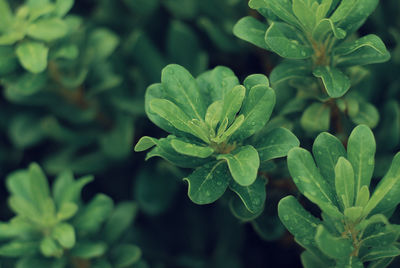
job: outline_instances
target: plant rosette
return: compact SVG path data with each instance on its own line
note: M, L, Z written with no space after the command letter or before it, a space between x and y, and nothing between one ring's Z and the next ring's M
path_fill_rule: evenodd
M293 196L284 197L277 206L280 219L290 232L294 235L297 242L307 250L300 257L305 268L318 267L364 267L364 263L369 263L369 267L386 267L394 257L400 255L397 241L400 234L400 225L390 224L388 220L400 202L400 153L396 154L388 171L373 190L370 186L375 164L374 160L376 148L374 136L371 130L365 125L360 125L353 130L348 141L347 152L339 140L328 133L321 133L316 139L312 149L314 157L307 150L300 148L291 149L288 154L288 167L294 182L301 193L309 200L320 208L322 212L322 220L308 213Z
M135 151L143 151L154 147L147 155L147 159L156 156L161 157L177 166L185 168L195 168L194 172L184 179L189 183L188 196L195 204L208 204L214 202L222 196L228 187L238 195L249 214L259 214L263 209L266 197L265 188L266 180L258 176L258 171L260 163L285 156L291 148L298 146L299 141L290 131L284 128L275 128L259 139L253 140L252 136L263 128L269 120L275 104L275 93L269 86L269 82L266 76L259 74L250 75L244 81L244 85L240 85L239 80L229 68L220 66L202 74L195 79L187 70L178 65L171 64L165 67L162 72L161 83L150 85L146 91L145 104L146 112L150 120L159 127L172 134L165 138L157 139L145 136L141 138L135 147Z

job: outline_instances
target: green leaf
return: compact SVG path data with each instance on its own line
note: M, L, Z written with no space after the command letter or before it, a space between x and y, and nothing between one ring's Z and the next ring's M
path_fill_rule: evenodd
M249 222L254 220L259 217L263 210L261 210L256 213L254 213L250 212L241 199L237 196L232 196L230 200L229 201L229 208L232 214L238 219L243 222Z
M354 32L364 23L367 18L375 9L378 4L379 0L366 0L362 1L356 0L343 0L332 15L331 18L333 22L337 24L337 26L343 29L350 35Z
M166 120L174 127L179 130L184 132L189 133L201 139L208 144L208 136L205 132L205 130L191 123L191 119L184 113L185 112L172 102L168 100L164 99L153 99L150 103L150 109L155 113L161 117Z
M347 147L348 155L348 159L353 167L355 176L355 190L356 196L363 185L369 187L373 172L374 168L374 159L376 147L374 136L372 132L366 125L362 125L355 127L349 138Z
M317 22L325 18L329 11L332 6L332 0L322 0L320 4L318 5L316 13L316 20Z
M238 85L233 88L225 94L223 101L221 116L220 122L221 121L226 117L228 118L228 123L231 124L242 106L243 101L246 93L246 89L243 85Z
M261 85L270 86L269 80L268 77L263 74L254 74L247 76L244 81L243 84L246 88L248 93L254 86Z
M267 5L265 6L269 9L278 17L289 24L297 26L300 26L301 24L298 20L293 13L292 5L291 1L273 0L267 0L269 1L264 1L264 5L255 5L254 0L252 5L258 6L262 6Z
M215 142L220 143L228 140L231 136L237 132L237 131L242 125L245 119L244 120L244 115L238 115L235 120L229 127L226 131L222 132L220 136L216 136L218 137L211 139Z
M295 197L291 196L288 196L282 199L281 199L278 205L278 214L280 219L285 226L295 237L298 242L304 247L318 252L317 246L314 239L316 232L316 230L321 221L312 215L302 207Z
M215 150L210 147L199 146L194 144L188 143L178 139L173 139L171 142L171 146L173 147L175 151L181 154L196 157L203 158L207 158L211 156L214 152L214 151Z
M137 152L145 151L151 148L156 145L157 145L157 139L148 136L144 136L140 138L140 139L135 146L134 150Z
M47 65L48 47L41 43L33 41L25 41L18 44L16 48L16 53L19 60L22 66L27 70L33 73L38 73L42 72L46 69Z
M36 252L38 248L38 243L36 242L24 241L13 241L11 242L0 246L0 256L7 257L18 257L27 256L32 254Z
M266 190L265 186L267 181L259 176L252 185L246 186L242 186L232 180L229 184L230 189L236 193L240 198L246 207L251 213L256 214L263 210L266 197Z
M354 198L354 192L355 194L354 187L354 173L353 168L348 160L347 161L344 157L340 157L336 165L335 170L335 179L336 193L338 198L341 202L343 208L348 208L353 206Z
M7 1L8 0L0 0L0 32L1 32L10 28L13 22L13 15L10 7Z
M90 50L87 55L91 59L95 61L99 61L107 59L114 52L118 45L120 41L118 35L111 31L105 28L98 28L93 31L90 34L88 42L89 44Z
M102 256L106 251L107 249L107 244L103 242L79 242L81 243L77 243L75 247L71 250L71 255L72 255L79 258L86 259L90 259Z
M276 101L275 92L270 88L266 85L257 85L252 87L246 97L239 115L244 115L244 122L232 137L233 140L237 140L241 141L249 137L263 128L268 121L272 113Z
M41 120L33 115L29 114L21 114L14 117L11 121L8 129L9 133L10 139L15 147L21 149L32 147L36 145L42 141L44 137L44 133L42 128L40 124Z
M172 101L192 119L196 119L200 121L204 119L206 110L206 106L204 102L203 98L199 91L196 81L192 76L186 69L181 66L174 64L170 64L163 69L161 78L162 84L168 98Z
M57 225L56 225L52 231L51 236L54 239L64 248L69 249L73 248L75 244L76 239L75 236L75 231L73 226L67 223L61 223Z
M300 78L301 79L310 75L311 73L311 66L308 66L310 65L304 63L304 61L296 60L285 60L274 68L271 73L270 76L270 80L273 87L273 88L277 88L280 84L291 80L294 79Z
M323 131L327 131L329 130L330 122L330 114L331 112L330 107L322 103L312 103L303 113L301 117L300 121L302 128L308 132L314 133L317 132Z
M229 154L222 154L217 157L218 160L223 159L227 161L230 172L233 178L239 185L244 186L248 186L254 183L257 177L258 168L259 168L260 161L257 150L253 146L247 145L239 148L233 152Z
M347 155L346 151L342 143L334 136L326 132L325 132L318 135L314 142L312 149L313 154L317 165L322 175L326 180L332 188L335 188L335 167L340 157L346 157Z
M122 202L117 205L109 218L105 224L104 228L102 232L107 243L113 243L117 240L122 236L124 232L130 228L132 224L138 209L138 207L135 203L131 202Z
M28 26L27 31L27 35L32 38L49 42L63 37L67 34L68 30L68 26L65 22L58 18L44 18L33 23Z
M378 248L376 247L373 248L361 258L363 262L365 262L377 260L385 258L394 257L400 255L400 249L393 245L390 245L390 246Z
M103 223L110 215L113 209L113 202L111 198L103 194L97 194L90 202L74 219L74 224L73 224L78 232L84 232L93 233L97 232Z
M363 37L352 42L343 43L335 48L334 53L336 58L335 63L339 66L346 66L365 65L369 64L386 62L391 58L390 54L382 40L377 36L372 34Z
M364 185L364 187L363 185L358 193L357 198L355 204L357 206L364 207L368 202L370 198L370 194L368 186Z
M312 35L314 39L315 40L322 43L333 35L335 38L339 39L343 39L346 37L346 33L343 29L336 27L336 26L331 19L322 19L316 26L312 32Z
M300 32L291 26L284 23L275 22L271 24L266 33L265 37L265 41L268 47L273 51L279 55L284 58L293 59L306 59L311 57L314 52L310 45L304 41L303 42L304 38Z
M327 231L323 225L319 225L315 237L316 242L323 253L332 258L337 259L343 259L348 258L354 249L350 240L346 238L336 237L331 234Z
M74 4L74 1L76 0L56 0L55 7L55 12L59 17L63 17L70 11Z
M389 170L384 177L378 184L369 201L365 208L365 216L372 211L375 213L381 213L389 210L396 207L400 202L400 153L397 153L394 158L391 165Z
M17 68L18 64L17 58L14 51L13 47L9 46L0 46L0 76L6 75L12 72ZM1 21L0 24L1 26Z
M289 151L287 161L290 174L299 190L299 191L314 203L321 206L327 203L332 205L336 205L333 189L321 175L311 155L307 150L300 148L294 148Z
M384 268L388 267L391 262L392 262L394 258L390 257L387 258L379 259L375 261L370 262L368 268Z
M57 178L53 186L53 195L57 205L60 206L64 203L78 203L80 200L82 190L86 185L94 180L94 177L90 175L82 177L76 181L73 180L73 174L67 171L65 173L61 173Z
M321 78L325 87L327 93L330 97L334 98L338 98L343 96L350 89L351 83L349 78L343 73L338 69L334 67L324 66L320 66L315 69L313 73L315 77Z
M48 208L48 204L47 200L50 196L50 191L48 181L44 173L38 164L32 163L29 167L29 185L31 193L33 204L37 207L40 212L44 213Z
M297 138L292 132L285 128L276 128L262 136L260 140L255 143L255 146L259 154L261 162L269 160L286 156L290 149L294 148L299 146L301 144Z
M220 100L212 103L207 109L205 119L206 124L210 127L211 130L215 130L216 127L220 121L222 116L222 108L223 102Z
M74 203L68 202L64 202L66 203L62 203L60 209L59 207L59 211L57 213L57 219L61 221L70 219L71 218L75 215L78 210L78 206Z
M359 105L359 110L357 114L353 115L349 114L351 118L352 121L356 124L364 124L371 128L372 128L376 127L378 123L380 118L379 113L376 107L373 105L369 103L365 102L360 102Z
M308 251L304 251L301 255L301 262L304 268L318 268L323 267L327 264L324 263Z
M219 198L223 195L228 185L231 178L229 174L228 170L224 161L220 161L216 162L212 162L198 168L190 175L183 179L188 182L188 196L194 203L199 204L207 204L215 202Z
M142 253L140 249L140 248L135 245L127 244L120 244L112 249L110 256L111 259L113 264L113 267L118 268L122 268L129 267L136 263L140 260Z
M398 228L393 228L390 224L383 229L363 239L361 243L363 247L384 247L389 246L396 242L400 234L399 233Z
M6 183L7 189L10 193L12 195L19 196L24 199L28 201L31 201L31 194L29 182L29 171L25 170L18 170L9 174L6 178Z
M61 257L63 253L63 249L60 246L54 239L49 236L47 236L43 238L40 244L40 250L42 254L46 257Z
M361 206L357 206L357 203L356 206L352 207L348 207L345 209L344 210L344 215L347 221L351 223L356 223L360 221L360 219L363 215L362 216L363 211L363 207Z
M40 92L45 88L48 81L48 77L45 73L35 74L27 72L17 78L19 79L10 83L7 89L12 92L21 96L29 96L34 95ZM14 118L28 118L32 121L36 121L39 119L33 115L23 115L21 116L17 116ZM30 126L29 128L43 131L41 125L36 122L30 122L36 124L36 126ZM24 132L33 132L25 128ZM25 126L29 124L29 122L25 122Z
M248 16L239 20L235 25L233 30L234 35L241 39L251 43L259 47L265 49L269 49L266 43L264 38L268 27L263 23L252 17Z
M311 7L310 1L306 0L293 0L292 2L292 6L293 12L298 19L307 31L311 31L314 29L316 22L316 15L313 11Z
M223 66L217 66L215 68L200 75L196 80L197 83L202 96L204 96L207 101L208 105L216 101L220 100L222 101L227 93L232 90L235 86L239 85L239 81L231 69Z

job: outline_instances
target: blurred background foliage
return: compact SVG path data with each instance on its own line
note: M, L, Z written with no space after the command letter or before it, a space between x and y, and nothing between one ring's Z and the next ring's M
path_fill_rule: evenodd
M249 223L244 223L233 216L226 198L212 205L200 206L194 204L186 197L187 186L179 179L188 171L173 167L162 160L154 159L144 162L144 153L133 153L133 146L142 135L161 137L165 135L146 118L144 111L144 93L147 86L160 80L161 68L170 63L178 63L195 75L219 65L227 65L242 79L252 73L270 74L280 57L240 40L232 35L233 25L243 16L260 16L248 8L246 0L82 0L76 2L63 20L68 26L69 32L57 39L43 42L49 49L47 67L43 72L31 73L22 66L12 45L0 44L0 179L0 221L8 220L12 214L7 205L7 193L4 179L11 171L26 167L34 161L40 164L51 178L63 171L70 170L79 175L93 174L96 180L83 190L83 200L89 200L97 193L106 193L116 203L133 200L137 202L139 210L130 236L135 244L139 246L150 267L300 267L299 254L302 250L284 229L276 215L276 205L280 198L297 192L289 179L284 161L276 161L273 166L263 167L272 179L268 182L266 208L262 215ZM378 146L376 177L385 174L394 152L400 150L400 45L400 5L398 0L384 0L359 32L361 36L367 33L375 33L381 37L393 55L388 63L367 66L368 76L354 90L378 108L381 120L375 130ZM283 119L278 117L269 124L283 125L292 128L301 141L303 147L310 148L312 138L297 127L299 115ZM275 113L294 95L286 90L277 91L278 100ZM8 1L14 11L25 1ZM393 217L400 219L400 212Z

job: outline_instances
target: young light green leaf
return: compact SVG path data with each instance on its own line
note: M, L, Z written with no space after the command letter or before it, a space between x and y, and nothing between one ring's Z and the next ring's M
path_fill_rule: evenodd
M330 97L334 98L338 98L344 96L350 88L351 83L349 78L343 73L338 69L334 67L324 66L320 66L315 69L313 73L315 77L321 78L325 87L327 93Z
M217 160L223 159L227 161L230 172L233 178L239 185L244 186L248 186L254 183L257 177L258 167L259 169L260 161L259 156L257 151L254 147L250 145L246 145L239 148L233 152L229 154L222 154L217 156Z
M363 37L352 42L344 43L336 47L334 51L335 55L337 55L335 61L338 66L346 66L365 65L369 64L385 62L389 60L391 56L385 45L381 39L377 36L372 34Z
M293 13L292 5L291 1L273 0L264 1L265 5L269 9L278 17L289 24L299 26L301 26L301 24ZM259 4L255 6L264 6L261 4ZM255 3L252 4L255 5ZM255 2L254 0L252 1Z
M233 191L239 196L243 203L250 212L254 214L260 213L263 209L266 198L266 188L265 190L266 181L265 179L258 177L252 185L246 186L242 186L237 183L232 179L229 185L230 189Z
M49 236L47 236L43 238L40 244L40 250L42 254L46 257L61 257L63 253L63 249L60 246L54 239Z
M246 89L243 85L238 85L231 89L225 96L223 100L223 103L221 115L221 120L225 118L226 116L228 119L228 123L230 124L234 121L235 116L239 111L242 106L243 101L246 93Z
M312 9L309 1L305 0L293 0L292 2L292 6L293 12L300 22L304 27L304 29L308 31L312 31L314 29L316 22L316 14Z
M63 248L70 249L74 247L76 239L75 235L75 231L73 226L67 223L60 223L53 228L51 235L51 237L57 241Z
M50 191L48 181L44 173L40 167L40 166L35 163L34 163L29 166L29 182L32 200L39 211L43 212L47 210L47 199L48 199L50 195Z
M263 128L268 121L272 113L276 101L275 92L270 88L266 85L256 85L250 89L249 93L246 98L240 113L240 115L244 115L244 122L238 130L233 136L232 139L241 141L249 137L258 131Z
M313 202L318 205L323 205L327 203L336 206L336 201L334 197L334 190L321 175L311 155L307 150L300 148L294 148L289 151L287 161L290 174L301 193L305 195Z
M312 149L313 154L317 165L322 175L333 188L335 188L335 167L340 157L346 157L347 155L346 151L343 145L338 138L326 132L322 132L324 133L319 134L315 140Z
M234 35L241 39L251 43L259 47L265 49L269 49L266 43L264 37L267 30L267 26L263 23L252 17L248 16L239 20L235 25L233 29Z
M70 202L63 202L57 213L57 220L62 221L67 220L71 218L75 215L78 210L78 206L74 203Z
M47 68L48 47L41 43L33 41L25 41L17 45L16 52L18 58L22 66L27 70L33 73L39 73L44 71Z
M284 58L293 59L306 59L311 57L314 52L310 45L302 40L304 39L301 33L296 29L284 23L274 22L268 29L266 33L265 38L266 43L270 49L279 55Z
M336 237L331 234L327 231L323 225L319 225L315 237L316 242L323 253L332 258L337 259L344 259L348 258L354 249L350 240L346 238Z
M4 31L5 30L11 26L13 22L13 15L10 7L7 1L8 0L0 0L0 32Z
M207 204L212 203L222 196L228 186L229 182L231 178L227 167L224 161L214 161L198 168L190 175L186 178L183 179L188 182L188 196L194 203L199 204Z
M259 154L261 162L269 160L286 156L290 149L294 148L299 146L301 144L297 138L292 132L285 128L275 128L269 132L264 135L260 140L256 142L255 146Z
M303 113L301 117L300 122L304 130L311 133L323 131L327 131L329 130L330 122L330 114L331 112L330 107L322 103L312 103Z
M344 39L346 37L346 33L343 29L336 27L332 20L330 19L322 19L316 26L312 32L312 35L314 39L315 40L322 43L323 42L329 38L330 38L332 34L336 38L340 40L340 39Z
M201 121L205 118L206 106L198 88L196 81L188 71L184 67L174 64L170 64L163 69L161 78L162 84L167 95L169 99L173 100L174 103L182 110L192 119L197 119Z
M55 13L60 17L64 17L70 10L73 7L74 3L75 0L56 0L55 7Z
M363 185L358 193L357 198L355 204L357 206L361 207L365 207L368 202L370 198L370 194L368 186L364 185L364 187Z
M68 27L66 23L62 20L58 18L45 18L37 21L29 25L27 29L27 35L35 39L42 40L48 42L64 37L68 31Z
M397 153L393 160L389 170L384 177L377 186L365 208L365 214L368 215L368 213L372 211L375 213L381 213L391 209L397 206L400 202L400 153Z
M184 132L189 133L201 139L208 144L208 138L202 129L197 127L193 124L190 124L191 119L184 113L185 112L172 102L168 100L164 99L153 99L150 103L150 109L155 113L161 117L166 120L174 127L179 130Z
M325 18L329 11L332 5L332 0L322 0L317 9L316 14L316 20L317 22Z
M13 241L8 243L1 245L0 248L0 256L7 257L20 257L30 255L36 252L37 252L38 247L38 243L37 242L25 241Z
M241 127L245 120L244 115L239 115L228 129L224 132L223 132L221 136L214 139L212 140L218 143L225 141L235 133Z
M362 217L363 211L363 207L359 206L355 206L353 207L348 207L345 209L344 210L344 215L347 221L351 223L358 223L361 217Z
M220 100L212 103L207 109L205 119L206 124L213 130L215 130L216 127L219 122L220 122L222 114L222 104L223 104L221 100Z
M134 150L136 151L134 152L139 152L147 150L152 147L156 145L157 145L157 140L154 138L148 136L144 136L140 138L140 139L135 146Z
M355 194L354 187L354 173L353 168L348 160L343 157L340 157L335 167L335 184L336 192L337 196L341 203L343 208L348 208L353 206L354 198L354 192Z
M171 146L173 147L175 151L181 154L190 156L195 157L203 158L207 158L213 154L214 150L210 147L206 147L188 143L178 139L173 139L171 142Z
M362 186L367 185L365 186L369 187L373 172L374 168L374 159L376 147L374 136L371 130L367 126L363 125L358 125L352 132L349 138L348 143L347 149L348 153L348 159L353 167L355 175L355 189L356 197Z

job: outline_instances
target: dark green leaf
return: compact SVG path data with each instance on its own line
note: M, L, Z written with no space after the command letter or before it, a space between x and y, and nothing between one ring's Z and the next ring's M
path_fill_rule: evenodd
M232 180L229 185L230 189L236 193L240 198L246 207L251 213L255 214L259 213L263 209L266 198L266 191L265 187L266 183L265 179L258 177L254 183L248 186L242 186Z
M313 73L315 76L322 79L324 85L328 95L333 98L338 98L344 96L350 88L351 83L349 78L343 73L338 69L334 67L324 66L320 66L315 69Z
M265 41L265 34L267 30L267 26L263 23L250 16L248 16L239 20L235 25L233 29L233 33L239 38L251 43L259 47L264 49L268 49L268 47Z

